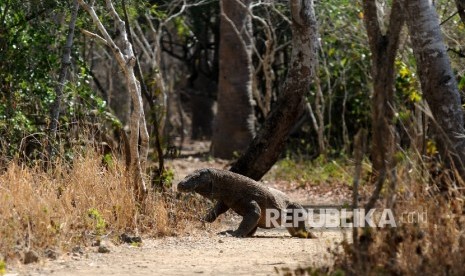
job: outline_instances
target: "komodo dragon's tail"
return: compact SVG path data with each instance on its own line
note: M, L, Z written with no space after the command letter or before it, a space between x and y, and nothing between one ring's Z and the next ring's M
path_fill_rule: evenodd
M303 238L317 238L314 234L307 229L305 223L308 219L306 210L299 204L291 202L289 202L286 208L288 215L286 217L291 219L291 221L286 221L286 224L290 223L291 227L287 227L288 232L294 237ZM294 217L299 214L303 214L303 217L299 216L300 217ZM298 223L294 223L294 219L298 219Z

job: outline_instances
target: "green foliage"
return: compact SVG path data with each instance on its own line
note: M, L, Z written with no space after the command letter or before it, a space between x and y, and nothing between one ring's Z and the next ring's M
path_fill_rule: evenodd
M6 265L5 261L0 259L0 275L5 275L6 273Z
M153 174L152 183L153 187L157 190L164 190L169 189L172 187L174 178L174 172L171 168L165 167L165 168L161 174L161 176L158 170L157 172Z
M395 65L397 73L396 78L395 87L399 97L401 97L401 101L412 104L420 102L422 99L422 95L415 72L413 72L411 67L402 61L396 59Z
M94 224L95 233L98 235L103 235L107 226L105 219L102 216L97 209L93 208L92 208L88 210L87 215L93 222Z
M58 48L60 44L61 33L61 26L44 20L42 14L47 15L54 10L60 12L58 5L55 1L45 1L38 3L11 1L7 1L0 4L0 10L4 20L0 24L0 88L1 92L0 103L0 136L6 140L9 146L9 154L15 153L18 144L24 135L33 132L39 132L46 124L46 115L53 98L55 81L52 73L55 68L59 67L59 57Z
M337 161L335 160L328 162L322 157L320 157L312 161L306 160L295 160L287 157L278 162L273 176L277 179L284 179L293 182L297 182L300 187L303 187L307 185L312 185L329 184L337 182L347 183L348 184L352 183L352 176L348 171L346 161Z
M465 90L465 76L462 76L459 81L458 86L459 90L463 90L461 91Z
M428 138L426 145L426 153L430 156L436 155L438 152L438 150L436 144L433 140L429 139Z
M19 146L28 147L24 142L23 138L36 134L40 134L40 139L45 139L50 121L50 108L55 99L55 92L59 71L61 67L61 58L63 46L68 30L72 1L47 1L5 1L0 3L0 17L5 19L0 23L0 135L0 148L5 156L11 157L17 155L20 150ZM108 112L107 103L90 88L91 79L90 72L80 57L80 50L82 46L78 31L77 31L72 51L73 63L70 70L70 81L65 85L60 118L59 139L64 138L64 142L69 139L69 130L80 121L87 121L92 117L93 123L107 122L116 127L121 127L119 120ZM89 20L85 14L81 13L77 23L77 30L81 27L86 27ZM60 147L64 147L64 156L72 156L69 150L71 143L61 143ZM43 151L44 141L37 140L37 144L43 147L35 151ZM37 153L33 156L43 156Z
M177 35L180 37L185 38L189 35L190 31L183 18L182 17L178 17L173 20L177 33Z
M165 169L162 174L161 179L162 177L162 182L166 188L171 188L173 183L174 177L174 172L173 170L169 168L165 168Z
M148 12L152 15L161 20L166 19L168 17L167 13L156 4L155 4L148 6Z
M109 153L103 156L103 163L108 167L113 167L115 163L114 164L113 155Z
M371 89L371 66L370 51L368 46L366 33L362 31L364 27L362 8L360 1L319 1L316 6L316 12L320 21L321 47L319 53L319 69L318 74L322 91L325 99L325 135L330 138L329 142L335 152L339 152L343 145L343 133L341 129L344 119L350 136L354 135L359 128L368 128L371 123L371 102L369 97ZM316 88L314 84L308 99L314 106L316 99ZM311 139L316 139L316 135L310 134ZM346 106L344 111L344 100Z

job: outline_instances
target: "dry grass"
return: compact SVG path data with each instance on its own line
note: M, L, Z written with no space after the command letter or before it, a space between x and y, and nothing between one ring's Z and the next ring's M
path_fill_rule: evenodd
M21 259L25 251L34 250L41 255L47 248L58 251L66 251L77 245L89 245L92 241L105 237L115 240L123 233L152 236L175 235L187 228L197 220L188 209L205 207L203 203L190 200L178 200L171 196L162 196L150 193L142 207L136 203L132 188L127 184L124 166L117 162L108 167L103 166L101 157L94 153L88 152L75 158L73 164L58 163L52 171L46 172L40 167L32 168L12 162L0 176L0 260L3 258L7 260Z
M398 176L397 202L394 211L398 228L371 228L362 234L361 243L368 244L366 251L355 248L353 244L345 242L343 253L336 253L336 266L331 270L342 272L347 275L465 275L465 227L464 206L465 198L458 188L451 189L446 193L441 193L436 189L437 179L429 179L422 174L420 169L415 172L400 169ZM409 214L422 214L423 218L412 216L409 222ZM384 199L376 208L384 208ZM442 179L439 181L448 181L452 184L451 180Z

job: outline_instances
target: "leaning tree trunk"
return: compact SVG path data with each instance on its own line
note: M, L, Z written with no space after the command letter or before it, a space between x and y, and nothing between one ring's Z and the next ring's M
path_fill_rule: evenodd
M377 7L376 0L364 0L363 5L365 17L364 16L372 58L373 97L372 100L372 146L371 151L373 171L377 174L394 167L392 158L395 148L395 129L393 124L394 118L394 101L395 59L399 43L400 32L404 22L402 14L402 10L399 2L395 0L392 5L389 23L389 29L384 31L380 24L379 11Z
M120 49L108 33L96 13L92 5L90 5L83 0L78 0L80 4L89 14L103 37L86 31L84 32L99 40L110 47L115 57L125 76L128 91L130 92L133 108L130 121L130 165L129 169L130 177L130 181L134 186L135 194L138 200L142 200L147 191L143 174L145 169L148 152L148 147L149 137L146 125L140 83L136 80L134 68L136 61L131 43L129 42L124 21L120 18L115 9L111 0L106 0L107 10L115 22L122 39L122 44L124 48Z
M50 119L49 132L50 137L48 143L48 157L50 161L52 160L54 153L53 149L54 147L53 143L55 142L59 119L61 106L61 102L63 97L63 90L65 86L67 79L68 68L70 67L71 63L71 52L73 43L76 21L78 13L79 7L77 0L73 1L73 8L69 24L67 39L63 49L62 62L60 71L57 83L55 90L56 97L51 107Z
M317 41L318 37L316 15L315 17L313 0L291 0L290 5L292 20L292 51L291 62L286 81L283 91L276 105L267 118L260 131L249 146L247 150L232 167L231 171L242 174L256 180L260 179L271 167L277 160L284 148L287 139L292 127L304 110L305 104L304 96L309 91L312 80L315 74L315 68L317 61Z
M252 41L251 24L251 17L249 13L249 6L252 0L220 0L221 13L220 34L218 101L217 111L217 115L215 119L212 140L212 152L214 156L227 159L232 158L235 152L241 152L245 150L252 139L254 135L254 124L255 120L252 102L252 74L251 45Z
M456 5L457 9L457 11L460 17L463 24L465 24L465 0L455 0Z
M417 63L417 68L423 93L434 118L433 127L438 148L441 155L451 167L457 169L462 179L465 179L465 170L463 162L465 159L465 135L463 113L460 96L458 89L457 82L453 73L442 36L438 17L432 1L410 0L402 0L406 15L406 19L412 43L414 53Z

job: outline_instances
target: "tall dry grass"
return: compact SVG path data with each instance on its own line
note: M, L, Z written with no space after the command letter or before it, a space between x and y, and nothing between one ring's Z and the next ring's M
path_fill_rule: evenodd
M163 196L150 193L141 207L137 202L132 188L127 184L124 165L115 160L110 166L102 166L102 157L92 152L86 152L77 156L71 165L59 161L53 169L47 172L40 165L32 168L12 161L0 177L0 260L21 259L25 251L34 250L40 254L48 250L65 251L77 245L88 245L94 240L106 237L117 241L116 237L124 233L153 236L174 235L180 232L196 219L187 206L197 204L195 208L203 208L202 203L176 200L174 196Z
M465 275L465 215L464 210L465 196L458 183L447 177L433 178L424 170L424 165L417 168L400 167L398 171L395 208L393 208L398 228L370 228L365 230L361 229L359 243L367 245L366 250L362 250L362 246L357 247L347 241L343 243L343 252L336 252L336 265L330 270L349 275ZM376 208L388 208L386 200L389 195L386 190ZM439 187L449 186L448 191L441 191ZM450 175L444 172L443 176ZM422 216L414 216L418 213Z

